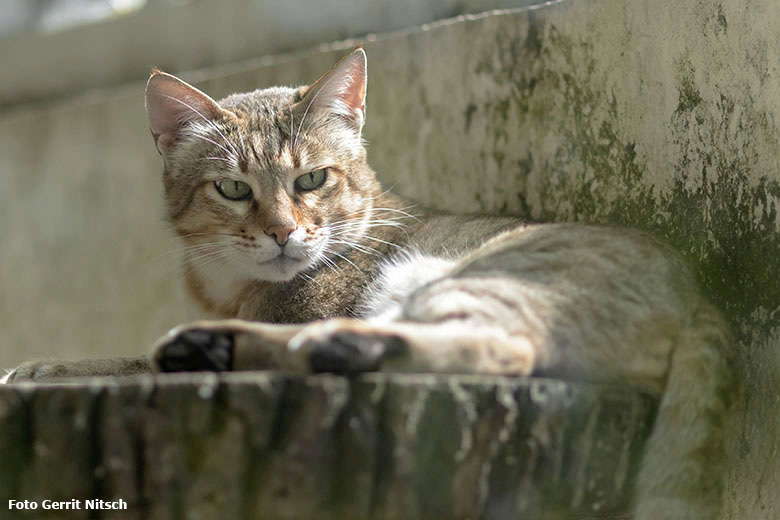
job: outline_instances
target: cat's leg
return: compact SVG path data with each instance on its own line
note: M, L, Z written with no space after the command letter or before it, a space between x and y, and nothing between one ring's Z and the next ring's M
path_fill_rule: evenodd
M289 341L288 352L306 362L311 371L349 373L381 370L391 372L424 372L501 375L529 375L533 369L536 356L534 348L526 336L508 334L504 328L460 320L452 320L440 323L400 322L376 323L358 320L338 319L313 324L305 328Z
M146 356L136 357L130 357L69 361L46 359L29 361L17 366L7 377L5 383L13 383L26 381L45 382L75 377L124 376L130 376L152 372L150 359Z
M319 372L352 373L370 371L468 373L512 375L528 375L534 366L535 352L527 338L510 335L502 328L455 320L442 323L391 322L383 324L351 319L333 319L302 325L279 325L233 320L196 322L174 329L158 341L154 356L155 368L165 372L206 370L213 371L280 369L296 373Z
M286 347L289 340L302 329L303 325L275 325L239 320L221 320L217 321L199 321L177 327L171 330L156 343L152 356L129 358L90 359L74 361L53 360L49 359L28 361L18 366L5 377L5 383L28 381L41 382L60 380L64 378L96 376L128 376L154 372L251 370L256 369L281 369L300 372L308 371L308 362L297 355L290 355Z
M307 325L280 325L233 319L228 320L198 321L176 327L159 339L153 348L153 362L155 370L165 372L196 371L222 371L280 369L297 372L303 372L307 370L305 362L298 356L289 354L287 347L288 341Z

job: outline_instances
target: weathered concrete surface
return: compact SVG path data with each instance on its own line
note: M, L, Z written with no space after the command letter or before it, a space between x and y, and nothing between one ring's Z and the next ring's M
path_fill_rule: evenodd
M739 341L738 370L747 382L732 420L726 518L760 520L780 517L778 450L780 446L780 255L780 159L777 128L780 117L780 6L773 0L702 2L691 0L570 0L544 9L461 19L368 40L369 76L367 136L373 165L389 185L426 203L457 210L519 212L542 220L574 220L629 225L655 231L682 251L701 277L705 291L728 313ZM170 263L167 275L142 275L152 258L175 247L159 224L159 162L147 137L141 82L125 90L50 108L32 108L0 114L0 289L0 326L4 337L0 363L10 365L35 355L104 355L137 351L185 315ZM314 79L351 44L275 59L263 67L248 63L187 76L216 96L278 83L298 83Z
M267 0L221 0L217 2L180 0L150 0L142 10L125 16L56 33L28 32L0 42L0 68L3 72L3 80L0 84L0 107L83 93L96 88L121 85L147 76L152 65L173 72L218 66L240 60L257 58L256 66L263 62L262 56L312 47L324 42L400 29L466 13L544 3L544 0L402 0L365 2L361 0L314 0L291 2Z
M71 511L58 517L69 519L150 519L335 519L408 520L462 518L560 520L575 518L613 518L626 509L641 447L654 406L648 398L621 389L537 379L372 375L353 380L324 375L294 380L280 375L241 373L222 376L195 374L141 378L125 382L84 380L78 385L0 386L0 518L7 519L53 518L38 511L23 515L7 511L8 500L119 500L128 502L127 511Z
M105 102L68 105L51 110L26 111L0 117L0 198L0 293L0 328L3 332L0 366L11 367L25 358L53 356L98 356L126 351L143 352L154 338L186 316L187 300L177 284L178 267L172 255L160 256L175 248L162 220L159 156L149 146L141 99L136 96L127 100L116 96Z

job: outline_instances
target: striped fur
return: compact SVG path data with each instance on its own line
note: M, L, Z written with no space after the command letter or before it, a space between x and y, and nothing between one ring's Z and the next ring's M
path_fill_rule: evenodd
M163 178L169 219L185 244L184 267L190 291L205 309L229 320L195 323L175 329L158 343L158 363L168 346L192 329L232 335L234 369L281 368L305 373L322 360L332 362L347 345L355 359L340 360L346 370L380 369L394 371L537 375L628 385L659 397L661 405L638 478L635 514L636 520L711 520L719 516L722 492L722 427L733 385L728 359L732 342L724 319L701 295L690 271L672 250L648 234L627 229L569 224L530 224L514 218L444 215L409 203L381 188L367 162L361 132L365 116L366 65L364 52L358 48L310 87L268 89L230 96L218 103L172 76L157 73L150 79L147 96L152 132L165 164ZM220 180L242 181L252 189L251 199L227 201L214 186ZM303 192L294 186L298 176L327 167L327 181L319 188ZM283 249L269 230L283 224L293 229ZM48 373L39 366L17 370L16 380ZM282 249L289 259L275 259Z

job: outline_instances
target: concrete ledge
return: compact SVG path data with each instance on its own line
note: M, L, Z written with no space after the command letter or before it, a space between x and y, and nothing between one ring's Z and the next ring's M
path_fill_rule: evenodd
M0 386L0 503L4 512L9 499L38 501L51 500L123 499L129 506L126 511L69 511L58 518L233 519L245 518L356 519L532 518L536 520L613 517L627 508L632 479L654 406L649 398L618 388L536 379L374 374L353 380L332 376L293 378L267 373L240 373L218 376L206 374L171 375L124 380L83 380L72 384ZM17 518L53 518L39 510Z

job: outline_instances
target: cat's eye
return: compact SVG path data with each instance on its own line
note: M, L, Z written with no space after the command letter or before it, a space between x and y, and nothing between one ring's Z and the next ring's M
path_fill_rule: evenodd
M221 195L230 200L242 200L248 198L251 194L251 190L248 184L242 181L228 180L215 181L215 186Z
M318 169L320 170L313 171L300 176L295 181L295 186L299 189L305 191L310 191L319 187L325 182L327 176L326 173L326 169Z

